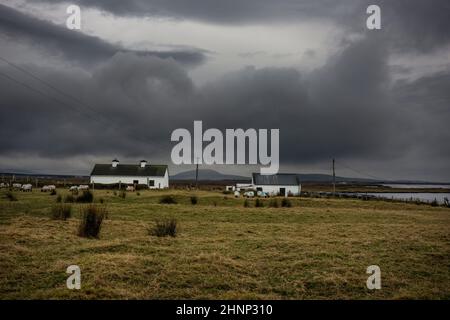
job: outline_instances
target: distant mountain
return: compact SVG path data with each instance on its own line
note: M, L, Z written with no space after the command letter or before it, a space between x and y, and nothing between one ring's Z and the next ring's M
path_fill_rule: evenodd
M209 181L232 180L239 180L248 181L252 178L243 176L223 174L214 170L208 169L199 169L199 175L198 179L204 181ZM182 172L169 177L172 180L195 180L196 176L196 170L192 170L190 171Z
M333 179L332 175L324 174L297 174L298 177L301 182L315 182L320 183L327 182L331 182L334 180ZM371 179L359 178L355 178L336 176L336 182L348 182L369 183L378 183L382 181Z
M199 169L199 180L206 181L236 180L248 181L251 180L251 177L223 174L214 170L208 169ZM325 174L297 174L301 182L315 182L319 183L324 182L332 182L332 176ZM172 180L195 180L195 176L196 172L194 169L190 171L182 172L174 175L169 178ZM336 182L362 182L371 183L380 182L375 180L369 179L352 178L342 177L336 177Z

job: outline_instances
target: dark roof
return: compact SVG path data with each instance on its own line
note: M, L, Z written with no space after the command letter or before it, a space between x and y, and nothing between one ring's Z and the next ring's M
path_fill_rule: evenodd
M118 164L115 168L110 164L95 164L95 165L90 175L111 176L164 176L167 169L167 165L146 165L143 169L139 164L135 165L123 164Z
M258 173L253 173L252 175L253 179L253 183L256 185L300 185L300 182L298 178L297 174L291 174L281 173L273 175L262 175Z

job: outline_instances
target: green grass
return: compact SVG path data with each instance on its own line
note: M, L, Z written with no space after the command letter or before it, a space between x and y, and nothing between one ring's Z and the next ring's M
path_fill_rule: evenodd
M250 208L243 207L244 200L217 192L168 190L164 191L141 190L139 196L129 192L125 198L114 196L113 191L95 190L94 203L103 199L109 213L108 219L104 220L99 239L86 239L77 235L82 204L72 204L73 216L66 221L52 220L49 212L56 199L38 191L17 194L18 201L11 202L2 194L0 198L0 299L11 299L208 299L450 299L450 209L412 204L344 199L289 198L293 207L269 207L269 199L263 199L264 207L255 207L255 200L249 200ZM149 235L148 231L157 220L177 219L177 237L157 237ZM380 265L382 276L382 290L369 291L366 287L366 267L373 264ZM82 273L81 290L70 290L65 287L67 276L65 269L72 264L79 265ZM171 194L178 204L160 204L160 198ZM197 196L198 202L194 207L190 199ZM68 191L58 190L63 200Z

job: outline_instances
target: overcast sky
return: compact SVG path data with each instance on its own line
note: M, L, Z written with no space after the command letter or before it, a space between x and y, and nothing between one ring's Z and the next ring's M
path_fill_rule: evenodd
M174 144L170 140L170 133L179 127L192 130L193 120L202 120L204 128L280 128L280 171L306 173L313 172L330 173L331 158L337 158L337 174L344 176L450 181L450 2L446 0L392 0L388 1L322 0L233 0L223 1L197 0L73 0L69 2L52 0L1 0L0 10L0 171L88 174L95 163L107 163L116 157L125 163L146 159L151 163L169 163L171 173L192 169L188 166L176 166L171 163L170 152ZM65 24L69 4L80 4L82 19L81 30L68 30ZM381 6L382 30L368 30L366 8L370 3ZM222 165L213 168L222 172L248 175L255 167ZM33 75L51 85L53 89L36 80Z

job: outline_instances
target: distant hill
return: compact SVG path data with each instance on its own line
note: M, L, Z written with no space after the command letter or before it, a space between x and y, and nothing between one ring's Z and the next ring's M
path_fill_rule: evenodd
M330 182L334 181L332 175L324 174L297 174L297 177L298 175L300 181L305 182L315 182L319 183L324 182ZM348 182L369 183L378 183L382 182L382 181L371 179L370 179L347 177L336 176L336 182Z
M214 170L208 169L199 169L199 175L198 179L204 181L212 181L231 180L248 181L252 178L243 176L223 174ZM170 176L170 180L195 180L196 176L196 170L192 170L190 171L183 172Z
M212 181L231 180L248 181L252 178L243 176L223 174L214 170L208 169L199 169L199 180L204 181ZM332 182L332 176L325 174L298 174L300 181L305 182L315 182L319 183L324 182ZM190 171L182 172L174 175L169 178L172 180L195 180L195 176L196 172L194 169ZM375 183L380 181L368 179L351 178L343 177L336 177L336 182L356 182Z

